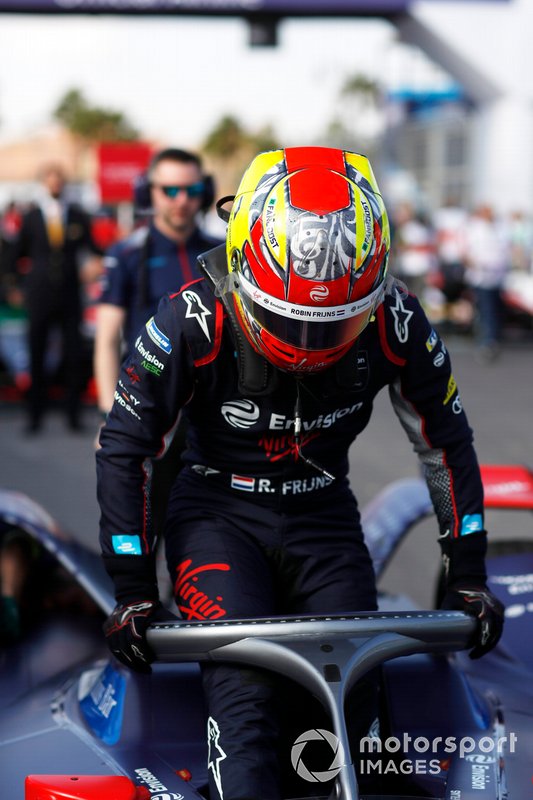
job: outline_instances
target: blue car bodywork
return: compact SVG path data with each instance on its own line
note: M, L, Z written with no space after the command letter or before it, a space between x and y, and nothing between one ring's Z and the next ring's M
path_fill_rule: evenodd
M343 742L342 693L369 666L383 663L379 727L375 726L366 744L367 750L353 756L359 781L340 777L340 787L333 791L330 784L309 784L310 796L328 796L331 790L345 798L444 798L448 800L526 798L531 788L533 740L533 657L529 643L528 615L533 606L533 551L525 547L520 553L498 552L488 558L491 588L511 610L500 645L484 659L471 662L466 652L451 652L465 647L473 621L455 612L418 611L406 597L381 597L380 612L347 619L273 621L266 623L163 624L149 633L158 660L150 677L129 672L109 657L100 624L114 605L111 585L98 556L66 536L44 510L24 495L0 491L0 518L5 526L17 527L39 544L40 568L60 573L61 585L77 597L72 607L44 608L38 624L26 629L20 639L0 652L0 753L2 798L24 799L24 778L29 774L125 775L136 786L145 787L153 800L198 800L206 794L208 764L205 719L198 661L211 657L265 664L302 683L331 707L334 735ZM363 524L378 578L409 528L432 510L424 481L413 479L389 485L363 512ZM531 473L523 471L523 509L533 495ZM198 638L183 636L186 627Z

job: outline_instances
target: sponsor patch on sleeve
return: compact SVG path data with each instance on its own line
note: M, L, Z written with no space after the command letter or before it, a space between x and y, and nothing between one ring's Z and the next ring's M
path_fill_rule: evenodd
M436 345L438 341L438 334L432 329L430 334L427 340L426 341L426 347L428 351L428 352L432 352Z
M482 515L478 514L471 514L463 516L461 523L461 528L460 535L462 536L481 531L483 530L483 520Z
M443 401L443 405L446 405L454 395L457 389L457 384L453 375L450 375L448 382L446 394L445 398Z
M141 543L139 535L133 535L117 534L112 536L112 545L115 553L127 555L142 555Z
M165 365L144 343L141 335L139 335L135 343L135 348L142 358L140 364L142 368L158 377L160 377L164 370Z
M149 336L154 343L163 351L168 354L172 352L172 347L169 339L158 327L154 320L154 317L151 317L146 324L146 329Z

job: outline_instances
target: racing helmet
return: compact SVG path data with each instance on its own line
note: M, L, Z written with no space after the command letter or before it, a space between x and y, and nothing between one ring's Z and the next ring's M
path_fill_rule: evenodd
M341 358L370 321L383 296L390 243L390 232L387 214L368 158L351 152L321 147L295 147L261 153L252 162L242 177L229 217L226 244L231 289L238 322L254 348L271 363L283 370L304 373L323 370Z

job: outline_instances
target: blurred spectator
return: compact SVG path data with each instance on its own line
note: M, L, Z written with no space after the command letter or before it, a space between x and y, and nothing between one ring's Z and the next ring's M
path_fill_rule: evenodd
M449 198L443 207L436 210L433 216L433 223L435 231L438 266L442 282L441 287L447 301L452 303L460 297L465 287L465 263L466 231L468 216L466 210L460 207L453 198Z
M26 391L29 384L29 366L25 332L26 316L23 307L23 296L12 270L13 255L22 222L22 213L14 202L10 202L0 218L0 364L7 372L19 390Z
M199 214L208 210L213 201L213 180L203 173L201 160L196 154L176 148L167 148L153 156L145 181L137 184L135 193L138 210L151 209L152 219L149 225L141 227L109 250L104 260L105 270L103 290L97 310L94 361L94 371L99 409L104 419L113 404L121 361L133 347L140 330L156 311L161 297L171 291L178 291L182 285L200 277L196 259L199 255L221 243L201 231L198 224ZM181 425L174 437L172 447L163 460L154 464L155 511L164 514L170 478L178 471L170 465L178 461L184 445L184 429ZM155 369L150 362L145 369Z
M503 297L506 308L510 310L512 319L525 327L526 331L531 331L533 316L533 220L520 211L514 211L507 222L506 232L509 244L509 256L510 268L505 278Z
M394 274L405 282L409 290L413 292L423 303L427 277L434 270L435 264L435 244L433 232L430 226L421 214L415 214L413 207L407 203L403 203L398 208L395 215L395 234L393 242L394 254Z
M20 276L21 259L24 259L24 274L19 282L23 292L25 308L28 316L28 334L31 384L28 393L28 432L35 433L40 430L47 405L47 371L45 365L46 355L52 329L58 328L61 335L61 356L64 369L65 407L69 428L75 430L80 428L80 403L82 388L81 352L82 346L80 329L82 306L80 287L86 270L89 274L95 273L95 258L100 252L92 239L89 217L78 205L68 202L65 197L66 178L62 167L57 164L49 164L41 170L42 192L41 199L24 214L17 242L11 257L11 276Z
M433 213L432 222L435 234L436 254L436 269L429 282L434 287L432 293L433 315L435 321L444 322L459 330L467 330L471 325L473 317L473 309L467 284L465 279L466 233L468 214L452 196L446 200L444 205Z
M11 201L5 209L0 219L0 251L2 254L2 262L6 254L10 248L14 247L22 224L22 214L14 201Z
M466 241L466 280L473 290L477 315L478 334L483 356L488 360L493 360L498 354L502 331L502 313L503 309L501 292L506 274L509 268L509 244L503 227L496 221L492 208L487 205L480 205L469 218Z
M16 287L16 282L11 271L11 266L13 257L13 253L22 223L22 214L14 202L10 202L6 208L0 219L0 302L10 305L21 305L22 298Z
M507 232L510 250L509 254L510 268L522 272L530 273L532 268L533 248L533 222L522 211L513 211L510 216L507 227Z

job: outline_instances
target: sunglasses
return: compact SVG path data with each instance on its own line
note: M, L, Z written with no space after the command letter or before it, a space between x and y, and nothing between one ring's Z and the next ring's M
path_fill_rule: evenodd
M153 184L154 187L159 189L165 196L171 199L175 199L181 191L185 191L189 199L190 198L198 198L203 194L205 189L204 182L202 181L193 184L181 186L179 185L161 185Z

